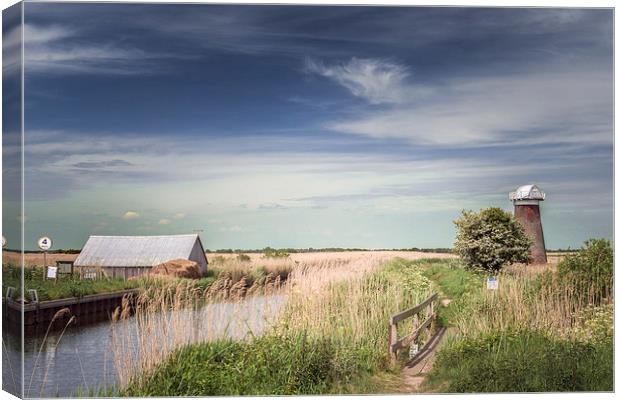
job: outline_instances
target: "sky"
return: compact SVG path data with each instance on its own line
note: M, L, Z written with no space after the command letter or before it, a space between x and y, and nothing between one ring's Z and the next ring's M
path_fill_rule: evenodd
M25 100L25 215L5 214L3 224L10 228L25 220L26 248L34 248L37 236L51 235L57 248L81 248L89 235L155 235L199 232L206 248L327 247L402 248L452 246L456 232L453 221L464 210L477 210L492 206L513 210L507 194L522 184L536 183L548 196L541 209L547 248L578 248L588 237L613 237L613 156L612 13L611 9L365 7L26 3L24 32ZM3 32L4 82L19 78L19 24ZM19 158L19 137L5 133L4 156L6 166ZM12 200L5 189L5 211Z

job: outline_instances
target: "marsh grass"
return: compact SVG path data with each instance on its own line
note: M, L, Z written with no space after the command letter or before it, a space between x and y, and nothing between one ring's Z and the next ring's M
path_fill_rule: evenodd
M261 335L254 334L244 340L230 340L230 336L176 341L169 347L175 351L154 352L145 346L149 359L141 369L119 366L121 371L140 373L128 375L131 379L121 381L122 393L134 396L210 395L307 394L356 392L362 376L369 378L374 374L387 368L387 339L386 324L389 316L405 307L410 307L426 297L431 289L430 282L423 277L416 266L406 260L396 260L386 265L384 257L369 257L353 260L322 260L314 264L299 263L293 268L281 293L286 293L288 300L279 320ZM168 325L173 330L181 329L179 325L173 323Z

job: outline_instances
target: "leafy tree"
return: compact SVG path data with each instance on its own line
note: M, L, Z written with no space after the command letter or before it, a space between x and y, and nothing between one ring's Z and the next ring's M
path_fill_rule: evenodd
M493 207L476 213L472 211L463 211L461 217L454 221L458 231L455 244L455 249L468 268L489 272L498 272L506 265L518 262L527 262L531 261L529 250L532 241L525 233L522 227L511 214L499 208Z

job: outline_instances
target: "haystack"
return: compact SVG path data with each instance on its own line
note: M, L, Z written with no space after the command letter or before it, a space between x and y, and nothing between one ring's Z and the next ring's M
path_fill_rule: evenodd
M177 259L175 260L171 260L156 266L154 266L150 272L151 275L174 277L183 278L198 279L201 277L199 265L193 261L182 259Z

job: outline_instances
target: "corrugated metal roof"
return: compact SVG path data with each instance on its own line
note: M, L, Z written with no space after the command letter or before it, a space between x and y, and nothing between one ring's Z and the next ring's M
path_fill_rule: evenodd
M73 265L80 266L121 267L137 267L154 266L175 259L189 259L192 249L199 238L197 234L189 235L147 236L90 236Z

